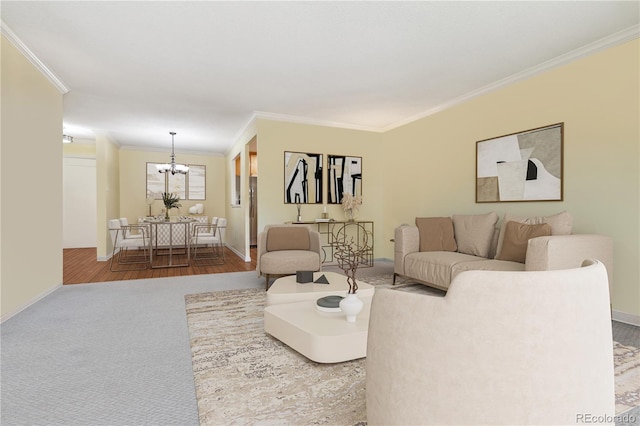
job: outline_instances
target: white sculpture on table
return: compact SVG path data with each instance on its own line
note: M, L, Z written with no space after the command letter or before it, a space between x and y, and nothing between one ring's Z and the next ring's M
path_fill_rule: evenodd
M199 203L189 208L189 213L192 214L203 214L204 210L204 208L203 204Z

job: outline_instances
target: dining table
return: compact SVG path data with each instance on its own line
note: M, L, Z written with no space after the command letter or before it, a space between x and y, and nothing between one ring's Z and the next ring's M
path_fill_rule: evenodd
M198 222L194 218L186 217L174 217L169 220L162 218L155 218L145 218L143 222L149 225L150 241L151 241L150 260L151 268L158 268L181 267L190 265L190 238L191 224ZM174 254L182 254L186 256L186 261L182 260L174 263ZM154 253L156 258L160 256L168 256L168 261L160 263L154 261ZM176 253L176 249L181 251ZM179 250L182 248L184 251Z

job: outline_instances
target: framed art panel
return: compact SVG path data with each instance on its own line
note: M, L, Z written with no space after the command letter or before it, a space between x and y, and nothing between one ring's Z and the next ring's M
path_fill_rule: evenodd
M167 173L168 182L167 187L167 192L170 193L175 194L182 200L187 199L186 190L186 175L178 173L175 174Z
M162 193L166 191L166 179L164 174L158 172L156 165L161 163L156 163L146 162L146 190L147 196L151 196L155 199L162 199Z
M476 203L493 202L542 201L563 201L563 133L564 122L552 125L476 142Z
M284 151L284 191L285 195L284 200L285 204L309 204L322 203L323 199L322 194L322 178L323 154L291 152Z
M347 156L339 155L328 155L327 161L328 177L328 204L341 204L344 193L350 193L354 196L362 195L362 157Z
M193 200L206 200L206 166L202 165L189 165L189 171L187 176L188 182L187 187L188 185L188 199Z

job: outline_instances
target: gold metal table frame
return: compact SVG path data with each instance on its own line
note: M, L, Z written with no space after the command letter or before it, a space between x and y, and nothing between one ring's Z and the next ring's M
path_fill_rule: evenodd
M148 223L150 227L151 241L150 260L151 268L156 269L161 268L182 267L190 265L190 231L191 225L197 221L193 219L183 219L167 221L154 219L146 219L144 223ZM158 234L159 236L158 226L168 226L169 229L168 246L158 246ZM178 248L182 246L184 248L187 259L185 263L173 263L174 248ZM159 250L168 250L167 256L169 260L167 265L154 265L153 260L155 251L156 257L161 255ZM174 226L183 225L184 227L183 242L178 243L174 243Z

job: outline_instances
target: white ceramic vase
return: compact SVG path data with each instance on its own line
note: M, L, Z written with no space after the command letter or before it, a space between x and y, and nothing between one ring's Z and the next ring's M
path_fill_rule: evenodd
M357 316L363 308L363 303L361 299L356 294L348 293L345 298L340 301L339 306L345 315L348 322L355 322Z

